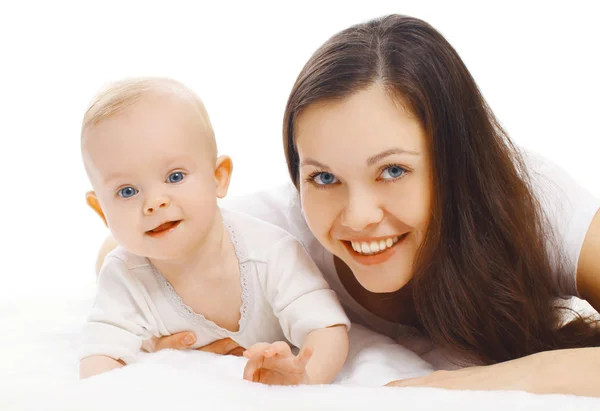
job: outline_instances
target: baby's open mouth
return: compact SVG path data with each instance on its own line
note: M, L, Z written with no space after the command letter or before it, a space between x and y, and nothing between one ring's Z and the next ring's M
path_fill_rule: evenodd
M167 222L160 225L153 229L146 232L147 235L152 236L157 236L170 231L175 228L180 224L181 220L177 220L175 221Z

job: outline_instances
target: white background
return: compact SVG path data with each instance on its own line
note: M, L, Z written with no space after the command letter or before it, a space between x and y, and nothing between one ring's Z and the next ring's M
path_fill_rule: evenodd
M220 151L233 157L235 168L230 194L244 194L288 180L281 142L281 121L286 98L297 75L312 52L332 34L350 25L388 13L401 13L423 18L443 33L463 58L491 106L515 141L550 157L570 172L581 184L600 197L598 177L600 69L600 27L596 1L543 2L377 1L319 1L241 2L153 2L101 1L2 2L0 6L0 229L0 300L5 303L26 297L50 300L76 295L87 296L93 289L95 252L107 232L99 219L85 206L84 193L89 189L79 153L79 126L87 104L102 84L125 76L160 75L173 77L192 87L206 102L217 135Z

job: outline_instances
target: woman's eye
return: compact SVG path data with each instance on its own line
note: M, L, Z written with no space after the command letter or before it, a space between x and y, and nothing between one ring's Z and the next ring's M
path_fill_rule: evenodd
M311 178L316 184L321 185L330 185L338 182L337 178L332 174L327 172L319 172L311 177Z
M181 172L176 172L172 173L168 176L167 181L169 183L177 183L181 182L184 178L184 174Z
M128 186L119 190L118 195L123 198L129 198L135 196L138 192L138 190L130 186Z
M380 177L385 180L394 180L399 178L403 176L406 171L404 168L403 168L399 166L393 165L385 168L382 172Z

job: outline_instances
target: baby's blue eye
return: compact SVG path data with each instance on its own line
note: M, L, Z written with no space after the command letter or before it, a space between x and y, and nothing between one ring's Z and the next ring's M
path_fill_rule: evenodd
M385 180L391 180L399 178L406 172L406 170L399 166L393 165L385 168L381 174L381 178Z
M128 198L132 197L138 193L138 190L130 186L126 187L125 187L120 190L119 189L118 195L122 197L123 198Z
M320 172L312 177L313 180L316 184L321 185L328 185L333 184L337 182L337 178L332 174L327 172Z
M177 183L181 182L184 178L184 174L181 172L176 172L172 173L168 176L167 181L169 183Z

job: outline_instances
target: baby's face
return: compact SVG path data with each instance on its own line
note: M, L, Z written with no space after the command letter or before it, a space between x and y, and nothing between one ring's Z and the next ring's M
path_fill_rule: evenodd
M217 191L214 174L216 155L208 126L189 103L168 95L146 97L123 113L102 121L86 130L83 154L85 166L111 231L118 242L132 253L158 260L178 260L184 258L200 246L215 227L215 218L217 211Z

